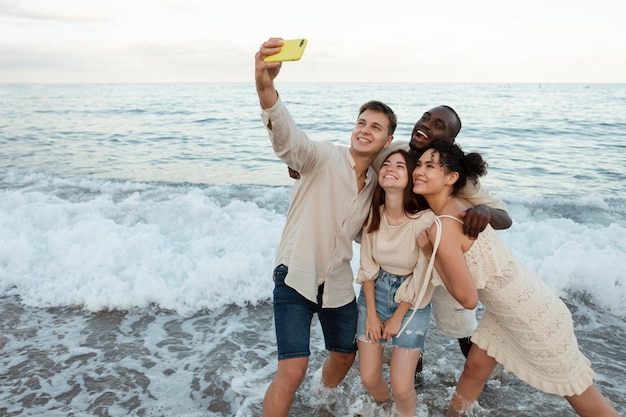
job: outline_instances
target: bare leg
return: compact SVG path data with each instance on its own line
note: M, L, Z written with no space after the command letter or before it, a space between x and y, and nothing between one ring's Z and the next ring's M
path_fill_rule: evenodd
M296 392L305 377L308 361L307 357L301 358L283 359L278 362L278 367L277 372L267 390L265 396L263 404L263 417L287 417Z
M496 361L487 355L485 351L474 345L471 349L462 374L457 385L456 392L452 399L450 404L449 415L454 416L461 415L472 404L477 400L483 390L484 384L496 365ZM593 385L579 395L575 396L565 397L577 413L582 417L621 417L605 397L601 394L595 385Z
M449 415L459 415L478 399L483 390L486 381L495 367L497 363L494 358L487 355L486 351L474 345L470 351L457 385L456 391L450 403Z
M356 353L346 354L331 351L323 366L322 373L322 382L326 387L333 388L337 387L343 380L355 361Z
M359 362L359 369L363 385L369 394L378 402L385 402L391 399L387 384L382 375L383 361L383 344L358 340Z
M401 416L406 417L413 416L416 408L417 394L413 383L416 367L421 354L421 350L411 350L394 347L392 353L390 372L391 386L397 413Z
M566 399L578 414L583 417L621 417L618 413L604 396L600 392L594 384L588 388L580 395L565 397Z

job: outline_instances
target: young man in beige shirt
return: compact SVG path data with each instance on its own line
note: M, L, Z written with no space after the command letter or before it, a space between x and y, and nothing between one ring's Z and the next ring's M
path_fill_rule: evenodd
M397 123L395 114L387 105L376 101L365 103L360 109L349 147L313 141L298 127L279 97L274 85L274 80L280 71L281 63L267 63L263 58L279 52L282 39L272 38L265 42L255 56L255 81L262 111L262 117L276 155L287 164L300 172L302 179L294 184L286 221L277 253L274 274L274 313L278 352L278 370L266 392L263 407L263 417L287 416L295 394L305 376L308 364L311 320L314 314L318 315L329 354L322 369L321 380L322 387L333 388L338 386L353 364L356 354L355 338L357 311L353 281L354 277L350 262L352 258L352 244L367 217L377 177L371 164L379 153L391 143Z

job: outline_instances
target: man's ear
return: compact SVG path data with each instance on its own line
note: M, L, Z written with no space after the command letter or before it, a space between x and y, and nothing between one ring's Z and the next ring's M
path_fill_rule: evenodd
M389 147L394 137L392 134L391 136L389 136L384 146L385 149Z

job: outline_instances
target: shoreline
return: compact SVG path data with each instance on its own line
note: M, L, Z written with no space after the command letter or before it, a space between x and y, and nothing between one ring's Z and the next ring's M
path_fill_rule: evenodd
M267 302L243 308L230 306L185 317L172 312L154 311L127 312L113 311L92 313L78 308L33 308L20 305L16 298L3 296L0 300L0 323L5 330L0 339L2 374L0 378L0 414L7 416L31 415L62 416L201 416L259 415L266 386L276 370L275 347L271 304ZM626 338L626 327L617 317L595 311L588 307L568 305L574 316L581 349L592 360L598 386L622 414L626 412L624 397L626 357L622 353L623 342ZM491 416L529 416L546 413L575 416L565 400L533 389L505 370L501 370L490 381L479 403ZM462 368L463 360L455 340L446 339L431 326L427 339L422 383L418 388L418 404L434 416L443 411ZM328 417L330 413L307 396L313 373L321 367L325 355L321 331L315 319L312 331L312 352L307 378L298 392L292 414ZM368 406L368 398L360 383L357 361L342 385L347 394L344 410Z

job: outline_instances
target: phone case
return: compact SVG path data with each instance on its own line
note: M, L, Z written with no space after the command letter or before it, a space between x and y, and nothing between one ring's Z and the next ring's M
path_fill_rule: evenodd
M305 48L307 44L307 39L294 39L283 41L283 45L280 52L276 54L266 57L264 61L268 62L296 61L301 58Z

